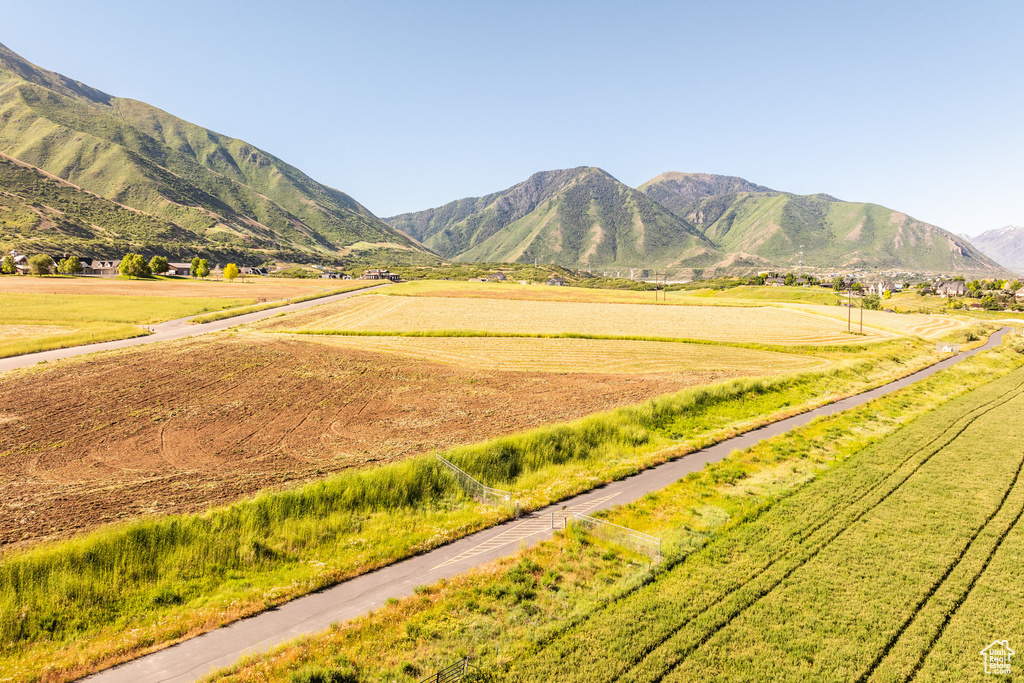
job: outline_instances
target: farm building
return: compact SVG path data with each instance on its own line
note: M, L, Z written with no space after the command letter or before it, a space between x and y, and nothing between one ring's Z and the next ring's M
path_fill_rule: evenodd
M769 278L765 280L765 284L769 286L773 286L780 287L785 286L785 278L775 277L773 278Z
M191 263L184 263L176 262L168 264L169 268L165 275L178 276L189 276L191 272Z
M564 286L568 283L565 279L559 276L552 276L546 281L546 285L553 286Z
M493 282L503 282L507 281L505 274L501 272L491 273L486 279Z
M325 271L319 277L319 279L342 279L342 273Z

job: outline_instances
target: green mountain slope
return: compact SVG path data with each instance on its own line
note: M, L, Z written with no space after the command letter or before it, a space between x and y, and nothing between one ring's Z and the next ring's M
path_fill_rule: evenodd
M114 97L29 63L5 47L0 48L0 151L96 195L174 225L181 240L317 259L345 253L349 248L390 247L421 252L421 247L385 224L349 196L319 183L281 160L245 142L209 131L141 102ZM141 244L150 237L125 228L124 239Z
M702 267L721 259L721 254L697 230L642 193L619 182L602 170L591 166L537 173L526 181L504 191L482 197L462 199L434 209L384 219L443 256L466 261L495 262L543 262L590 269L619 266L656 267L665 266Z
M733 177L670 173L656 177L639 188L692 224L729 256L720 266L732 265L740 260L767 268L790 269L802 262L807 267L820 270L891 270L983 276L1005 275L1005 269L987 257L961 237L893 210L874 204L842 201L824 194L802 196L776 191Z

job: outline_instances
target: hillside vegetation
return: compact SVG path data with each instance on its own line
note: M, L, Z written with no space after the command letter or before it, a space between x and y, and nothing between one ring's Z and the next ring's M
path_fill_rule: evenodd
M645 196L597 168L583 167L534 174L526 181L504 191L477 198L462 199L438 208L385 219L392 225L419 240L444 257L476 262L539 262L577 265L588 268L641 266L653 262L666 262L685 267L703 267L722 259L716 248L688 223Z
M802 196L773 190L736 178L703 174L665 173L643 184L638 188L689 222L729 256L726 263L747 263L770 267L796 269L803 260L804 266L834 270L907 270L917 272L974 274L993 276L1007 272L965 240L942 229L876 204L843 201L824 194Z
M105 242L118 239L142 246L163 245L168 237L173 244L253 249L274 256L311 258L344 254L351 248L386 247L417 251L422 249L381 221L348 195L319 183L278 158L243 141L224 136L178 118L142 102L114 97L31 64L0 44L0 152L68 182L58 194L71 195L77 188L146 215L145 220L109 219L120 213L88 196L77 195L76 201L90 206L61 226L48 200L55 198L53 187L7 165L0 186L12 199L7 224L0 223L0 245L39 236L44 242L79 248L82 240Z
M599 168L583 167L538 173L503 192L459 200L437 208L384 219L446 258L469 262L541 262L606 274L608 269L638 268L650 275L659 269L685 274L720 272L748 273L763 270L797 270L802 263L808 269L830 271L897 271L941 275L962 274L974 277L1009 276L1009 272L960 237L896 211L874 204L842 201L825 194L803 196L782 192L736 177L694 173L664 173L632 190Z

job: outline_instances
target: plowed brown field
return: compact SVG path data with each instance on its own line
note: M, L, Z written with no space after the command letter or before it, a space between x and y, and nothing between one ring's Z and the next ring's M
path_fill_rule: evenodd
M640 374L531 372L473 368L274 335L237 334L193 339L87 357L53 367L6 374L0 380L0 546L47 537L61 537L103 523L147 514L195 511L270 487L315 479L327 473L467 443L641 401L691 385L762 372L759 368L695 369Z

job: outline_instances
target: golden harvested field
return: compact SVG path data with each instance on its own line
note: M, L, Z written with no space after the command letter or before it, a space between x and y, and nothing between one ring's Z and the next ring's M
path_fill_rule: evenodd
M366 295L316 307L259 324L263 330L331 330L396 332L411 331L483 331L501 333L577 334L654 337L791 345L841 344L877 340L895 336L889 332L867 329L864 337L847 335L845 321L799 310L771 307L736 308L728 307L650 306L642 304L590 303Z
M693 296L690 292L681 291L659 292L656 300L654 291L608 290L566 286L522 285L512 282L500 283L423 280L401 283L387 288L386 293L390 295L436 297L500 299L602 303L635 303L657 305L668 304L698 306L759 306L764 302L718 301Z
M916 335L926 338L939 338L966 328L967 322L943 315L910 314L892 313L881 311L863 310L863 316L865 329L869 326L876 329L886 330L902 335ZM787 304L787 307L796 308L820 315L831 317L842 321L845 327L848 310L844 307L804 304ZM859 308L853 308L852 315L854 328L859 329L861 312Z
M301 339L333 346L430 360L468 368L502 371L528 371L562 373L674 373L698 383L717 381L726 377L774 375L815 369L826 365L827 361L812 357L732 347L698 344L617 340L511 338L466 337L305 336Z
M352 288L365 285L364 281L315 280L251 277L244 282L239 279L233 282L184 279L125 280L120 278L7 276L0 278L0 293L23 294L55 294L124 295L170 297L222 297L255 300L262 297L268 300L286 298L328 289L332 290L344 288L351 283Z

